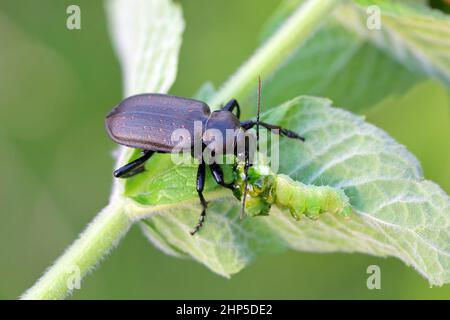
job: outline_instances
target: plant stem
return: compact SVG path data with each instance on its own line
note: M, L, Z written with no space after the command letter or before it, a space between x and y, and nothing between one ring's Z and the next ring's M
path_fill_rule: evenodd
M28 291L23 294L22 299L61 299L71 293L73 287L106 256L111 249L115 247L128 230L132 223L127 215L122 198L118 193L112 196L110 204L103 209L79 237L66 251ZM232 76L210 102L212 106L216 106L233 97L241 97L255 84L259 75L263 77L273 72L280 63L310 35L331 12L332 10L341 0L309 0L297 9L292 15L264 45ZM126 157L123 151L121 156Z
M93 269L111 249L115 247L121 238L129 229L131 223L125 212L122 202L112 199L111 203L103 209L79 237L64 253L29 290L24 293L21 299L29 299L33 300L42 299L62 299L66 296L71 293L72 289L81 283L81 279Z
M258 76L265 78L271 74L296 48L306 40L331 13L335 6L342 0L308 0L303 5L299 6L289 18L285 22L255 53L252 57L241 66L238 70L225 84L212 99L209 103L213 108L217 108L222 104L232 98L242 98L257 82Z

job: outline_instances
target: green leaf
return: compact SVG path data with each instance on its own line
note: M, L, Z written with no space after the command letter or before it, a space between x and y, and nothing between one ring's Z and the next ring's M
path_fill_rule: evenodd
M142 1L111 0L106 2L111 33L122 64L125 82L125 95L146 91L161 92L167 91L175 78L178 53L181 42L181 36L184 26L180 8L168 0ZM22 295L20 299L61 299L70 294L75 287L67 284L72 283L74 271L79 281L96 267L120 241L130 228L131 222L126 212L126 199L122 196L123 184L116 178L109 204L102 210L73 243L55 262L35 284ZM134 150L123 147L118 150L118 164L124 163Z
M342 5L335 15L337 20L331 19L322 29L296 50L286 62L269 78L265 82L263 88L263 101L266 108L275 106L300 94L304 94L329 97L338 104L353 111L363 112L389 96L402 94L426 76L436 77L448 85L450 72L450 21L448 16L431 9L419 1L362 1ZM284 0L268 22L262 33L264 39L268 38L291 12L303 1L300 0ZM381 12L381 30L369 30L366 26L367 16L366 7L374 4L379 5ZM255 95L244 104L255 105Z
M418 161L404 148L379 130L353 115L331 107L328 100L308 97L302 97L291 101L265 115L263 119L294 129L308 138L305 144L284 141L280 144L282 159L282 172L297 181L309 184L331 186L345 191L355 212L349 222L337 215L323 214L318 221L295 221L287 212L273 208L269 216L239 219L240 205L229 190L217 187L208 173L205 197L210 201L205 227L194 237L188 233L196 223L200 212L195 186L196 166L173 166L169 155L155 155L146 165L146 172L116 185L130 219L139 220L145 234L157 247L171 255L193 258L220 275L228 276L239 271L261 252L275 252L288 248L312 251L355 251L378 255L394 256L413 266L433 284L449 282L448 236L449 232L449 198L435 184L424 180ZM121 29L119 23L115 27L116 43L124 68L127 95L142 92L166 92L175 75L176 67L164 69L178 52L183 23L181 19L148 19L138 11L143 8L133 7L138 18L135 26L142 24L149 34L143 33L133 41L129 41L139 29ZM338 92L357 109L360 104L367 108L366 96L372 76L381 76L375 72L364 75L364 64L374 52L386 59L379 65L395 70L385 80L387 84L400 74L400 90L409 86L411 74L381 50L373 48L368 41L330 22L333 31L311 48L318 50L329 42L340 59L334 61L332 54L328 64L336 68L335 81L327 82L329 67L313 85L326 87L328 92ZM352 73L358 66L362 69L357 88L364 94L347 100L342 79L353 81ZM153 1L148 9L158 12L172 12L175 18L179 8L168 2ZM300 65L313 65L310 76L321 72L319 66L323 60L311 63L315 52L311 49ZM119 161L120 165L137 156L138 151L122 151ZM206 86L199 95L210 98L215 90L210 86ZM371 103L390 92L390 85L385 85L381 95L367 100ZM289 92L280 85L275 98L281 100ZM339 78L350 62L355 64L344 78ZM152 35L155 29L158 35L172 29L165 37ZM357 55L347 54L348 45ZM297 78L285 83L296 85ZM120 10L115 10L120 22ZM145 6L148 2L135 2ZM153 81L146 79L151 73Z
M428 279L431 284L439 285L450 282L449 236L450 232L450 199L435 183L424 180L421 169L417 161L410 153L381 130L346 112L336 109L329 109L327 100L302 98L274 111L269 116L272 121L282 121L284 126L303 128L303 133L308 139L307 147L303 149L297 148L293 155L291 142L282 142L280 154L292 153L285 159L293 159L288 162L282 162L281 171L300 181L307 183L328 185L344 189L358 215L349 222L340 220L331 215L317 223L306 221L303 225L292 223L286 216L273 214L267 223L273 227L292 248L301 250L362 252L377 255L395 256L412 266Z
M338 25L334 22L329 22L322 30L295 51L287 63L275 72L273 76L265 81L263 87L263 98L264 108L273 107L300 94L304 94L329 97L346 108L355 111L362 112L389 96L401 94L414 85L421 77L409 71L385 53L375 47L368 42ZM256 105L252 101L248 105Z
M420 72L440 80L450 86L450 16L439 11L431 9L426 5L413 2L378 0L359 0L354 4L350 3L341 7L336 14L337 18L345 27L354 32L389 54L399 62L412 71ZM381 26L380 30L370 30L367 25L368 14L366 10L369 5L375 5L380 11Z
M331 186L345 191L355 212L349 221L338 215L324 214L317 220L294 220L288 212L273 207L269 215L239 220L240 205L229 190L213 187L212 178L208 176L208 190L205 195L210 204L204 228L194 237L188 233L197 221L200 209L195 191L195 166L172 167L141 179L139 188L127 189L127 195L133 199L129 211L133 219L146 218L142 225L148 238L160 248L171 254L189 256L202 263L215 272L227 276L239 271L261 252L278 251L287 247L298 250L324 252L338 251L359 252L382 256L394 256L415 268L433 284L440 285L450 281L449 235L450 229L450 198L434 183L424 180L420 166L415 157L381 130L365 122L361 118L339 109L331 107L329 100L310 97L299 97L272 110L262 116L265 121L279 124L298 132L306 137L306 143L285 139L280 142L281 172L288 175L293 179L308 184ZM170 180L170 191L162 192L165 178Z
M116 51L121 63L123 77L125 97L136 94L147 92L168 92L176 77L179 50L181 45L181 37L184 30L184 24L181 9L178 5L166 0L158 1L150 1L138 0L134 1L118 0L110 0L107 5L110 27Z

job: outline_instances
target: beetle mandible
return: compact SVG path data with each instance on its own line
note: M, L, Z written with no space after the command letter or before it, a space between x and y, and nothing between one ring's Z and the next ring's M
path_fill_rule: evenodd
M259 125L269 130L275 129L279 135L304 141L303 137L294 132L275 125L259 121L260 97L258 97L258 116L257 120L240 121L240 107L236 99L232 99L220 110L211 112L209 106L204 102L192 99L163 94L148 93L131 96L125 99L108 114L105 121L107 131L112 140L119 144L134 148L142 149L142 156L114 171L114 176L118 178L128 178L145 170L144 163L155 153L173 153L176 142L171 140L172 132L179 128L185 128L194 138L194 121L200 121L204 132L209 129L217 129L225 135L226 130L240 130L245 132L256 125L258 130ZM193 236L202 226L206 215L207 203L203 195L206 165L202 158L198 167L196 182L196 189L202 207L202 211L197 224L191 232ZM208 165L216 182L223 187L233 190L235 184L225 182L223 171L218 163L213 162ZM244 153L245 163L245 175L251 165L249 161L250 153L247 141L246 140ZM202 140L202 150L208 147ZM237 147L232 151L237 157ZM243 202L244 207L246 194L244 191ZM192 154L194 148L192 143L191 150ZM222 149L226 153L225 145Z

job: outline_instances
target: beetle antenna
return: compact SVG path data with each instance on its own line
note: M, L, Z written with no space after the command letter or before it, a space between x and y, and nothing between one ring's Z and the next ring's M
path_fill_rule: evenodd
M261 98L261 79L259 75L258 78L258 85L257 106L256 128L257 149L257 153L258 151L259 153L259 128L260 120ZM249 156L247 153L246 155L244 170L245 180L245 185L243 195L242 208L240 218L241 216L241 220L245 214L245 209L246 199L248 191L248 171L250 166L249 161ZM249 144L247 148L250 148ZM258 156L258 152L256 155L257 156Z
M259 130L260 118L261 100L261 79L259 75L258 77L258 89L257 108L256 127L257 149L257 152L259 152Z

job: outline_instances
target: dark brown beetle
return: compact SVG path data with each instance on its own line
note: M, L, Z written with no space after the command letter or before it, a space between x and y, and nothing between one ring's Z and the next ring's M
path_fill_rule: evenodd
M127 178L143 171L145 162L155 153L172 153L177 142L171 140L172 132L180 127L189 131L191 137L195 137L194 126L195 121L201 122L203 131L210 129L217 129L225 135L227 129L246 131L258 124L268 129L276 129L280 135L301 140L305 140L296 133L278 126L259 121L259 111L258 120L240 121L240 107L235 99L230 100L223 108L217 111L211 112L207 104L197 100L162 94L140 94L125 99L106 116L106 128L109 135L115 142L126 146L143 150L143 155L139 158L114 171L114 176L118 178ZM206 212L207 203L203 195L205 179L205 161L200 161L197 173L196 189L202 206L202 211L198 222L191 233L195 234L203 224ZM233 190L233 183L226 183L220 164L210 162L209 167L216 182L223 187ZM249 150L246 143L245 154L245 172L247 172L250 165L249 160ZM202 143L202 149L208 147L207 143ZM233 154L238 155L235 147ZM221 150L225 152L225 145Z

